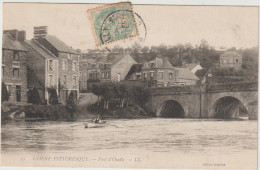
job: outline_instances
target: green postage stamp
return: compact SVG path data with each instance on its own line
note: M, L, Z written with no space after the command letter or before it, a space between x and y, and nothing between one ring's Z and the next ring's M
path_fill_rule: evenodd
M92 27L93 34L95 39L96 45L99 46L116 41L125 39L139 35L138 34L138 32L135 20L132 9L131 3L125 2L120 2L122 3L118 3L104 6L88 10L88 13L89 17Z

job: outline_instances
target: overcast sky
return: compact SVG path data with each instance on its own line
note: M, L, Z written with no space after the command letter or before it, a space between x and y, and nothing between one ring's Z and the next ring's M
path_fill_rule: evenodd
M192 45L199 44L201 39L206 39L210 45L217 48L221 46L228 47L245 48L258 46L258 7L235 7L213 6L184 6L134 5L133 10L141 16L147 27L147 37L144 45L150 46L163 44L168 45L175 45L179 43L191 43ZM33 26L48 26L48 33L56 36L73 48L88 49L96 49L91 29L86 10L100 6L96 4L60 4L4 3L3 6L3 29L12 29L25 30L27 35L27 39L33 38Z

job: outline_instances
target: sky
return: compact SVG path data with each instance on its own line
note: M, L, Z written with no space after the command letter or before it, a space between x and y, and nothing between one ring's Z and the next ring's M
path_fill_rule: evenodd
M258 46L258 7L220 6L184 6L162 5L133 5L133 11L141 16L147 28L147 36L143 46L148 46L164 44L169 46L181 43L190 43L193 45L199 44L202 38L207 40L210 46L217 48L221 47L232 48L230 47L243 48L248 48ZM56 36L73 48L82 50L89 49L93 49L97 48L95 44L90 22L86 10L101 6L101 4L59 4L37 3L3 3L3 30L12 29L25 30L27 39L33 39L33 26L48 26L48 34Z

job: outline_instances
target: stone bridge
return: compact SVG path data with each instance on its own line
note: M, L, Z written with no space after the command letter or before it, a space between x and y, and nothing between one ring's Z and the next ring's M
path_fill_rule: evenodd
M151 97L147 105L150 111L155 114L159 117L176 117L199 118L224 118L249 117L249 119L257 119L258 98L257 83L247 82L243 83L223 84L210 85L194 86L173 87L157 88L151 89Z

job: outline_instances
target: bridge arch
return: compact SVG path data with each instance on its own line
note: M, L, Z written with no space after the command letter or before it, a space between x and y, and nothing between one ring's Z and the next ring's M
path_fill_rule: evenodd
M167 100L161 103L157 109L157 113L156 115L160 117L177 118L183 118L185 117L185 113L184 108L181 104L181 103L176 100Z
M210 109L209 113L210 117L220 118L227 119L236 118L240 117L249 118L248 107L248 102L247 102L241 98L233 96L222 96L215 100L213 104L210 108Z

